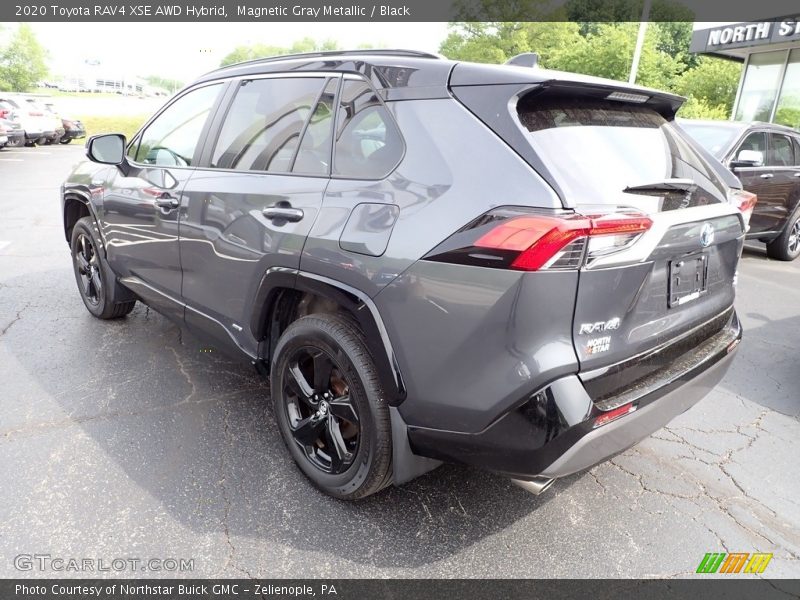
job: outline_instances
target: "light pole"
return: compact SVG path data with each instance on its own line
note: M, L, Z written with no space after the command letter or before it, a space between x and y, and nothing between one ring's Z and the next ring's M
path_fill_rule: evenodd
M628 82L631 84L635 84L642 49L645 37L651 4L651 0L644 0L644 4L635 48Z

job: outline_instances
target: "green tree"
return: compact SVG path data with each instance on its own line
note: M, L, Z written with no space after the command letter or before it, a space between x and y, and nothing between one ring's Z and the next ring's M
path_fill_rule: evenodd
M582 43L573 45L560 55L558 68L568 71L623 81L628 80L639 27L639 23L604 23L598 25L594 33L589 33ZM677 59L658 49L658 31L654 28L649 28L643 46L636 78L637 84L660 89L672 89L676 78L681 69L681 65Z
M451 25L449 34L440 47L440 52L451 59L490 63L501 63L518 54L526 52L535 52L540 56L540 65L551 68L558 68L560 56L574 45L583 43L578 24L567 22L494 22L492 23L455 23Z
M710 105L705 100L693 97L689 97L679 110L678 116L689 119L726 120L730 114L722 105Z
M35 87L38 82L45 78L48 72L46 65L47 52L39 43L30 25L22 23L13 34L7 46L0 51L0 89L7 91L25 92Z
M321 51L330 51L339 49L338 42L332 39L317 41L310 37L306 37L296 41L291 46L286 47L258 44L248 46L244 45L238 46L221 60L220 66L225 66L249 60L289 54L303 53Z
M182 81L173 79L165 78L158 76L152 75L144 78L147 83L152 86L173 92L182 88L184 84Z
M725 118L730 115L735 97L742 68L740 63L730 60L719 58L702 56L698 58L696 67L686 71L678 78L674 89L679 94L702 101L707 107L719 107L725 114Z

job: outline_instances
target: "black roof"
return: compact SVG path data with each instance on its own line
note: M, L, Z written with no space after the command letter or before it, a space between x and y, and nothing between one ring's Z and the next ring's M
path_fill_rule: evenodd
M338 71L359 73L367 77L386 99L427 98L449 97L448 86L465 86L487 84L526 85L547 83L578 88L600 88L647 95L676 111L683 101L682 97L665 92L605 79L544 69L510 65L495 65L453 61L439 55L411 50L383 49L375 50L330 51L288 55L252 60L220 68L201 77L197 82L206 82L225 78L274 73L313 71Z

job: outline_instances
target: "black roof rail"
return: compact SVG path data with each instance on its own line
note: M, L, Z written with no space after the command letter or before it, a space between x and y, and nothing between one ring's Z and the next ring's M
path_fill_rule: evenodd
M216 72L221 70L244 65L260 63L269 63L287 60L309 58L307 59L334 56L357 56L376 55L406 57L433 59L444 59L442 55L421 51L402 49L361 49L357 50L343 50L321 51L281 55L270 57L258 58L231 64L217 69L211 72Z

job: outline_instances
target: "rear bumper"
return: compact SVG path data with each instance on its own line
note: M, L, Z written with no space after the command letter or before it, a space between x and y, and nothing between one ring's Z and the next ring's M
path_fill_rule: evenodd
M731 351L715 363L685 383L674 388L639 408L634 412L591 431L587 433L538 475L545 477L554 478L562 477L581 471L606 460L627 449L662 428L675 418L693 406L713 389L722 380L730 365L736 351Z
M729 367L742 336L742 328L734 312L723 329L697 347L694 361L686 363L682 371L667 371L659 386L654 386L651 379L641 395L630 394L639 386L632 381L624 402L635 406L633 412L595 428L595 419L604 413L591 398L580 379L574 375L560 378L513 410L503 415L483 431L469 434L413 427L408 428L411 450L418 455L445 461L463 463L508 475L516 479L551 478L564 477L604 461L632 446L667 424L674 418L695 404L720 382Z
M86 137L86 131L83 129L76 129L66 129L64 134L63 139L80 139Z

